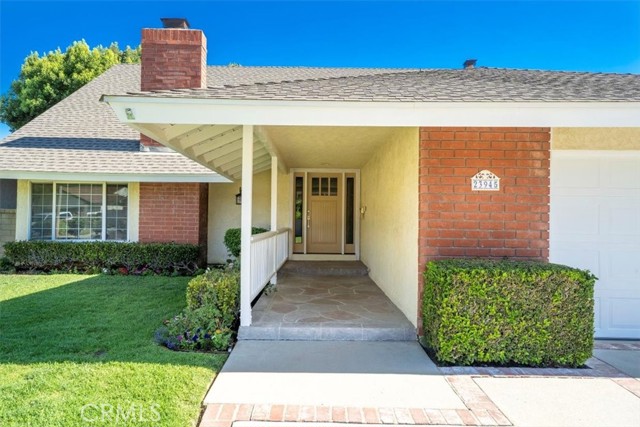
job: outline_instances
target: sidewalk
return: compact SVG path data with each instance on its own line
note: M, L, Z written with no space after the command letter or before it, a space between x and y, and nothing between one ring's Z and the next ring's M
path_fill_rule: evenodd
M436 368L416 342L314 342L292 341L240 341L205 398L205 410L200 427L253 427L269 425L280 426L304 423L327 424L346 424L454 425L557 426L640 426L640 381L636 370L640 365L640 343L629 342L616 350L616 343L599 343L594 353L607 361L594 357L587 362L589 369L481 368Z

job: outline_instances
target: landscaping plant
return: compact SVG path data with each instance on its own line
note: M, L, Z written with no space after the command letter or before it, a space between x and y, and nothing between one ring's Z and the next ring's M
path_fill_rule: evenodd
M422 308L425 345L438 362L445 364L469 365L478 364L544 366L581 366L592 354L594 328L593 294L596 277L590 272L556 264L506 261L453 259L429 262L425 271Z
M228 250L229 254L236 258L240 258L241 246L241 228L231 228L226 231L224 238L224 243ZM269 231L265 229L258 227L252 227L252 235L263 233Z
M235 269L220 270L212 269L201 275L197 276L190 281L187 288L187 306L181 313L165 322L165 327L159 329L156 333L156 341L172 350L226 351L230 347L237 329L239 310L240 280L239 272Z
M142 243L94 241L90 242L23 241L5 243L5 255L18 271L68 272L134 274L142 275L153 274L180 275L192 275L198 268L199 249L197 245L169 243Z

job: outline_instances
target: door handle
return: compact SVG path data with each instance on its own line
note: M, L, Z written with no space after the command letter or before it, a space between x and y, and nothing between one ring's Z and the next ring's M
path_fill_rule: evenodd
M307 214L307 228L310 228L310 222L311 220L310 209Z

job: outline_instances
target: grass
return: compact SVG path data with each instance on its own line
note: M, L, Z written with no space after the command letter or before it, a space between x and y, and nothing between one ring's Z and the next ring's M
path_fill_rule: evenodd
M225 359L225 355L173 352L154 343L153 334L163 320L179 312L185 306L185 291L188 278L67 275L0 275L0 426L102 426L125 425L192 426L196 424L205 392Z

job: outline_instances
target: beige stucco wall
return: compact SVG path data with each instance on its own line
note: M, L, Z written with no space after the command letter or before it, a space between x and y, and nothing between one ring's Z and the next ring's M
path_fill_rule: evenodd
M208 263L223 263L230 257L224 244L224 234L228 228L240 227L240 216L241 206L235 204L235 196L242 185L241 181L228 184L217 183L209 185L208 234ZM271 177L271 170L254 175L253 188L253 226L270 229ZM279 171L278 178L278 228L288 227L290 219L289 214L289 175ZM243 199L247 196L243 192Z
M640 128L552 128L551 133L551 139L552 149L559 150L640 150Z
M15 233L16 209L0 209L0 257L4 255L3 243L14 241L15 237Z
M370 269L370 276L415 326L417 322L418 275L418 184L419 141L417 128L403 128L397 130L388 141L379 148L361 170L361 205L366 207L366 213L361 219L361 259Z

